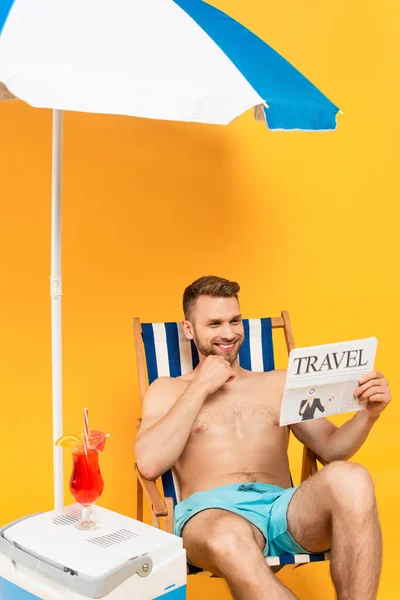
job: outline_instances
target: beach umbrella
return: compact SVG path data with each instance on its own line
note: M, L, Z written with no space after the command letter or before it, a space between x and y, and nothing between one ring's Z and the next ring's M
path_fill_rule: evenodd
M16 96L32 106L53 109L52 224L51 298L52 310L52 380L54 441L62 435L62 421L61 222L62 132L62 114L63 110L125 115L136 117L226 125L252 107L257 120L264 122L270 130L326 131L335 129L338 108L304 76L266 43L228 15L200 0L62 0L0 0L0 83L0 100ZM64 505L62 448L54 447L54 499L56 509Z

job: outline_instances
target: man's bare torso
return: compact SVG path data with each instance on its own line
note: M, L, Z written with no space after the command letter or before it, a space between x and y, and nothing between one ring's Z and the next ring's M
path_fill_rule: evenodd
M174 469L180 484L181 500L196 492L233 483L256 481L287 487L291 486L287 453L289 432L287 427L279 427L280 408L284 381L283 371L274 371L267 373L255 373L240 369L239 375L231 382L225 384L216 392L210 395L204 403L197 417L184 450ZM193 372L174 380L176 388L176 397L180 397L194 377Z

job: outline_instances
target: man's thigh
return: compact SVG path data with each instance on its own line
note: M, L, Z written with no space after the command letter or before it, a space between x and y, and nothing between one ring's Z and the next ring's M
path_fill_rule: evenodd
M289 504L287 514L287 524L288 530L297 543L309 552L323 552L330 548L331 544L332 531L331 506L327 499L327 489L324 476L323 469L309 479L302 483L293 496Z
M265 539L262 533L252 524L240 516L222 509L206 509L193 516L185 525L182 533L183 543L187 553L188 559L193 565L221 576L215 564L215 548L232 545L232 540L237 539L241 541L242 552L246 552L246 545L257 546L262 554L265 544Z

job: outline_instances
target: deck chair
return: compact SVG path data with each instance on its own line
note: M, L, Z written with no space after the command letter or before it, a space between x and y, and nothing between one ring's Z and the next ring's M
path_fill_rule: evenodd
M149 385L159 376L177 377L190 371L198 364L198 354L194 342L186 338L180 323L173 322L159 323L141 323L139 319L134 318L134 335L140 390L142 402L147 389L147 380ZM245 338L239 353L239 363L244 369L267 372L274 369L274 355L272 333L272 329L283 329L288 354L295 346L288 311L283 311L279 318L243 319ZM172 469L162 475L162 485L164 496L160 493L155 481L145 479L135 463L137 479L137 505L136 518L143 522L143 492L151 504L153 526L161 528L161 517L164 517L164 529L173 534L173 510L180 497L176 478ZM291 565L295 568L309 563L329 560L329 553L286 555L280 557L268 556L265 561L275 572L287 565ZM322 465L326 463L304 445L301 478L302 482L318 471L317 458ZM201 569L188 565L189 574L200 573Z

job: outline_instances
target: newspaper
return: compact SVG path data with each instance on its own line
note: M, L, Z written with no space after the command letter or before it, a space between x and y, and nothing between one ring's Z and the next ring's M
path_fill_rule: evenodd
M365 409L366 400L361 402L352 395L359 385L358 380L363 374L373 370L378 340L375 336L363 339L338 343L295 349L290 352L286 384L281 406L280 425L287 425L322 417Z

